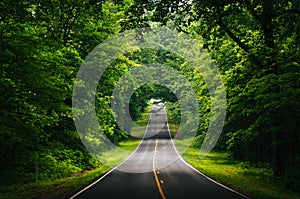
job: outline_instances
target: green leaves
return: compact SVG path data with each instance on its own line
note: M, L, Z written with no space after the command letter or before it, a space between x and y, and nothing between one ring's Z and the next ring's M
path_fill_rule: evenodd
M227 89L228 107L227 121L224 130L225 136L220 140L225 140L229 149L233 151L235 156L244 159L258 160L262 161L273 162L274 174L283 176L287 158L291 153L300 155L299 149L290 138L299 141L299 126L296 121L300 119L298 102L300 98L299 93L299 21L299 1L237 1L233 0L225 1L208 1L196 0L194 5L194 9L198 22L193 24L198 33L203 36L205 45L211 52L223 74ZM261 156L257 154L266 154Z
M71 113L73 81L84 58L93 48L108 37L115 34L121 30L120 19L124 19L124 13L129 6L122 7L110 1L102 2L87 1L83 2L75 0L65 1L32 1L21 2L9 1L0 2L1 16L0 28L1 52L0 61L1 65L0 82L1 101L0 136L0 143L1 147L0 159L9 163L2 166L7 168L11 166L24 168L22 161L30 166L35 162L21 158L35 152L40 154L44 162L44 171L50 168L51 164L61 165L57 169L65 170L63 175L69 172L77 171L83 168L85 163L92 162L93 158L89 156L75 166L72 160L74 151L80 151L86 153L78 137L74 136L74 124ZM107 133L113 135L115 124L110 111L110 99L106 94L98 96L103 106L99 107L99 120ZM96 147L102 146L100 141L95 138L87 136L87 139L94 140ZM66 152L62 155L52 151L56 148ZM111 85L104 85L103 90L109 90ZM58 156L65 156L65 160L59 160ZM127 64L120 70L127 70ZM112 74L107 79L116 77Z
M34 151L44 155L43 161L53 164L59 164L60 169L66 168L65 173L72 170L76 171L84 166L68 160L73 156L80 157L77 162L87 162L94 160L89 156L81 157L84 150L74 132L71 110L72 103L71 98L74 78L82 62L90 51L101 42L123 30L144 26L155 26L167 24L189 33L203 43L212 55L225 83L228 103L226 124L219 145L232 151L236 157L247 160L271 162L272 156L277 155L276 150L283 147L284 156L299 156L299 122L300 77L299 73L300 41L299 4L298 0L288 1L239 1L233 0L219 1L215 0L177 1L149 1L145 0L103 1L54 0L50 1L17 1L5 0L0 3L0 34L1 48L0 99L1 104L0 115L0 158L17 165L20 159ZM189 80L198 98L201 118L198 136L194 144L199 145L213 118L219 117L218 111L212 112L211 105L217 98L209 95L209 89L200 72L208 62L194 68L182 57L166 51L151 49L132 49L132 51L114 61L107 69L99 82L96 97L96 110L99 122L108 137L113 141L116 136L127 137L116 125L110 105L112 92L120 77L132 69L144 64L159 63L167 65L179 71ZM175 96L165 87L153 84L144 86L134 92L130 102L130 113L134 120L139 118L149 99L155 96L170 102L168 106L176 123L180 123L181 118L179 105ZM93 143L94 148L102 147L101 138L86 134L86 139ZM54 147L47 144L55 143L61 147L62 153L52 151ZM217 78L214 73L208 73L206 77ZM165 36L163 42L172 42ZM220 90L213 88L216 95ZM298 159L289 158L292 163ZM66 159L59 163L64 155ZM169 78L173 83L176 79ZM33 163L28 160L27 164Z

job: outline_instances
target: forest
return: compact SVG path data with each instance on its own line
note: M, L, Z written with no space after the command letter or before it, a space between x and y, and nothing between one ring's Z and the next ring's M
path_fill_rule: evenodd
M25 1L13 0L2 0L0 4L0 38L1 44L0 113L0 185L34 182L37 161L39 165L39 180L45 180L63 178L70 174L98 166L99 162L83 145L75 127L72 110L72 100L74 81L81 65L90 52L98 45L107 39L129 30L146 27L167 27L188 35L199 42L204 50L209 54L218 69L225 87L227 104L225 122L222 133L214 150L230 152L237 161L246 161L252 164L269 166L272 171L274 180L282 182L289 189L299 193L300 181L300 59L300 0L228 0L224 1L212 0L87 0L29 0ZM114 114L111 108L112 93L119 78L131 70L145 64L160 63L169 66L178 71L190 81L197 96L200 118L199 127L194 142L195 146L201 145L212 118L211 107L212 98L200 72L190 66L184 57L167 51L151 49L133 49L132 51L117 58L104 72L98 84L95 98L98 121L105 135L113 142L131 139L130 135L119 128L114 118ZM157 98L167 102L169 111L175 123L179 125L181 117L179 101L168 88L155 84L149 84L135 90L130 100L130 114L134 121L139 119L146 108L150 99ZM95 147L101 148L102 142L95 142Z

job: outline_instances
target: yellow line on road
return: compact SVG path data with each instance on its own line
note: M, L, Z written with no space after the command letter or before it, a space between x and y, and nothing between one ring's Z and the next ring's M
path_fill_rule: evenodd
M156 153L157 149L158 139L156 139L155 148L153 158L153 171L157 186L160 194L162 198L162 199L166 199L166 197L163 191L159 180L157 175L155 165Z

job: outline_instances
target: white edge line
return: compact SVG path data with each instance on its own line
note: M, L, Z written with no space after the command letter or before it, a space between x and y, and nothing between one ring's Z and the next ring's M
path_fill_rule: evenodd
M146 133L148 129L148 124L151 119L152 115L151 110L150 112L150 116L148 120L148 121L143 138L142 139L134 151L124 160L116 166L110 170L108 171L102 176L97 180L90 184L73 195L68 199L73 199L75 198L85 191L90 188L103 179L108 175L115 170L120 166L126 161L136 152L143 141L145 137ZM151 109L152 111L152 106Z
M224 188L241 196L245 198L250 199L250 198L230 188L214 180L207 176L203 173L198 170L183 159L183 158L178 151L177 148L176 148L171 135L168 122L168 116L167 116L165 108L164 107L165 114L166 114L168 131L169 135L170 136L173 147L175 150L177 154L179 159L185 164L192 169L207 179L220 186Z

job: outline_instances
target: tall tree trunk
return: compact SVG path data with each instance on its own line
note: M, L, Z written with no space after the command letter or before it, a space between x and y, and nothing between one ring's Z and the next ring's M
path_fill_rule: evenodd
M272 126L273 140L272 144L273 150L273 174L275 177L282 178L285 172L286 160L285 153L286 153L284 141L284 133L282 128L281 130L281 123L283 122L282 117L282 111L279 107L278 109L272 111L273 116L272 117ZM268 53L266 59L266 63L268 71L268 74L280 75L278 67L274 59L275 55L274 50L275 52L275 46L273 28L273 15L272 17L273 9L273 3L269 0L264 0L262 6L263 4L263 12L261 20L261 24L263 29L265 45L268 47L267 51ZM280 91L280 85L277 84L275 89L270 92L279 93Z
M282 115L280 110L275 110L275 112L273 116L273 122L272 120L273 128L273 143L272 141L273 147L273 173L274 177L279 178L280 178L284 177L286 166L287 159L286 154L286 147L283 129L280 128L280 124L282 123Z

